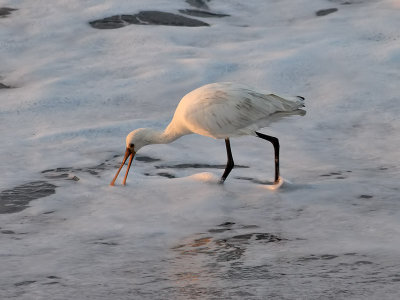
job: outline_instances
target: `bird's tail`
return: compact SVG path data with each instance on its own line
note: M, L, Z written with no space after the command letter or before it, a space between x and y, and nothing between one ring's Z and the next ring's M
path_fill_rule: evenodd
M296 96L297 99L301 101L302 106L300 107L305 107L304 101L305 103L305 98L301 96Z
M295 103L294 107L297 108L305 107L304 101L305 103L305 98L301 96L293 96L291 97L287 97L286 99Z
M272 96L278 100L281 105L283 105L283 107L282 111L291 111L305 107L304 101L305 103L305 98L301 96L284 96L270 95ZM282 109L278 109L279 112Z

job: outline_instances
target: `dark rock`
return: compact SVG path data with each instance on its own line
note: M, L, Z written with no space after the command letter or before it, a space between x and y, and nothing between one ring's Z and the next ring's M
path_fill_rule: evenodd
M149 157L149 156L140 155L136 155L135 158L135 160L139 161L148 162L153 162L160 161L161 159Z
M330 8L328 9L324 9L316 11L316 16L324 16L335 12L339 10L336 8Z
M256 233L256 240L265 240L269 242L275 242L280 241L283 239L273 234L267 233Z
M172 174L165 172L161 172L156 174L163 177L169 178L171 179L176 178L176 176Z
M153 11L142 11L137 16L141 23L146 25L151 24L158 25L181 26L195 27L200 26L210 26L207 23L194 19L189 18L175 14L163 12Z
M54 194L56 186L45 181L35 181L20 185L8 190L4 190L0 192L0 214L13 213L21 211L28 207L29 202L33 200L41 198Z
M221 233L226 231L230 231L232 229L228 228L215 228L213 229L209 229L208 232L213 233Z
M231 15L225 14L214 13L202 10L188 9L184 9L186 10L179 10L179 12L188 15L198 17L205 17L203 18L212 17L226 17Z
M155 25L178 26L194 27L203 26L210 26L206 23L195 19L188 18L180 15L164 12L154 11L142 11L137 14L131 15L117 15L89 22L92 27L99 29L113 29L122 27L126 26L130 24L145 25Z
M208 4L207 6L206 2L210 2L210 0L186 0L187 3L192 6L197 8L208 9L209 9Z
M373 198L373 196L371 195L362 194L364 195L360 195L359 198L362 199L368 199Z
M3 18L11 14L11 12L17 10L17 9L5 7L0 7L0 17L4 17Z
M226 227L230 227L236 224L233 222L225 222L217 226Z
M120 15L116 15L116 16L109 17L102 19L89 22L90 25L95 28L100 29L114 29L126 26L125 22L122 20Z
M321 259L330 260L330 259L334 259L338 257L337 255L326 254L322 254L324 255L321 255Z
M6 85L2 83L0 83L0 89L2 89L11 88L11 87Z
M251 233L249 234L245 234L233 236L232 239L244 240L248 240L252 238L253 234Z

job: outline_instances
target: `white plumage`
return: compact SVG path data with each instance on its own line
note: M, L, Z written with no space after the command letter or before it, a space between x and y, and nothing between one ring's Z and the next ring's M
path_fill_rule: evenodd
M196 89L184 96L178 105L172 121L168 128L178 126L188 130L191 133L195 133L216 138L222 138L233 137L243 135L255 135L255 130L265 127L270 123L277 120L286 115L302 113L296 109L304 106L303 102L299 97L283 98L266 91L258 90L246 86L227 82L209 84Z
M114 185L116 179L126 160L130 156L128 167L123 183L125 184L132 160L137 151L144 146L151 144L169 143L184 135L195 133L219 139L225 139L228 157L228 163L224 174L221 179L221 183L225 180L233 166L233 160L230 148L229 138L244 135L252 135L260 137L273 143L275 150L275 183L279 178L279 144L278 139L255 132L259 129L290 115L304 115L306 111L299 109L304 107L304 98L299 96L291 97L285 97L239 84L227 82L209 84L196 89L184 96L178 105L172 120L165 130L161 132L147 128L136 129L127 135L126 142L126 149L125 156L121 165L111 184Z

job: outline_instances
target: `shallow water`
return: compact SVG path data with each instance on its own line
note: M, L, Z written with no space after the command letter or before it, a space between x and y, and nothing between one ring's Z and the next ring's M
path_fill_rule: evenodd
M144 1L56 0L50 1L4 0L0 12L0 135L2 139L0 156L0 299L354 299L400 299L400 274L399 130L399 33L398 2L391 0L252 1L160 0ZM121 162L126 134L139 127L165 128L182 96L197 87L215 81L235 81L276 93L304 96L307 113L261 130L280 139L282 186L274 191L266 188L274 174L273 146L253 137L233 138L231 142L236 167L223 185L218 183L226 162L225 142L191 134L166 145L144 147L135 158L126 186L109 184ZM162 21L177 25L174 15L186 16L211 26L164 26ZM115 16L105 21L118 28L103 31L92 27L89 22ZM159 24L141 26L137 16L146 17L140 21Z

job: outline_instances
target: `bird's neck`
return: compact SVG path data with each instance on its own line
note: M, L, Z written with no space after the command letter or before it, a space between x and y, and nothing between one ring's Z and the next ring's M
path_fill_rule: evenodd
M168 127L163 131L151 130L151 134L148 138L149 140L149 144L166 144L170 143L174 141L180 137L186 133L184 133L173 130L169 127Z

